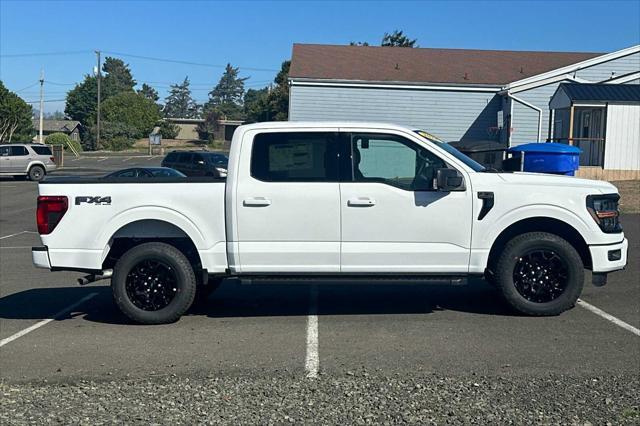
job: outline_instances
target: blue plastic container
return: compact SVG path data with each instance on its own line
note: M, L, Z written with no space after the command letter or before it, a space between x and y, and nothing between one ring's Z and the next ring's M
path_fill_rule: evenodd
M522 171L542 173L560 174L564 175L573 176L579 167L579 156L582 151L577 147L564 144L554 143L530 143L510 148L508 152L512 154L512 158L519 159L522 163L522 155L524 155L524 160L522 164Z

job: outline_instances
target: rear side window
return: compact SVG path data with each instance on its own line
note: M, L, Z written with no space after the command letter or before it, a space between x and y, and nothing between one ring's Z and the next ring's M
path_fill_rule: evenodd
M23 146L11 146L10 149L10 155L13 156L24 156L28 155L28 153L27 149Z
M0 156L9 156L9 147L0 147Z
M176 161L180 163L189 163L191 162L192 154L190 153L179 153Z
M46 155L50 156L53 154L52 153L50 148L46 146L31 146L31 147L35 152L36 154L41 155Z
M174 162L177 160L178 154L174 152L172 152L167 155L165 159L166 162Z
M251 161L251 176L259 180L273 182L338 182L338 164L337 145L338 141L336 133L300 133L284 132L282 133L266 133L257 135L253 143Z

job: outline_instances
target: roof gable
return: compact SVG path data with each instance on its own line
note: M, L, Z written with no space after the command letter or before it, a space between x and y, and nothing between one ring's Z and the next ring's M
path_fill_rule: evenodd
M413 48L302 44L294 44L289 78L296 79L420 83L500 86L603 55L603 53L505 51L489 50Z

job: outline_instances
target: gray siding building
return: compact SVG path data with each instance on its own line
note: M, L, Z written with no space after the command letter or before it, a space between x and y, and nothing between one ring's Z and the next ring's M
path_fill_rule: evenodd
M495 140L511 145L554 139L554 123L550 123L549 102L561 82L628 84L638 84L640 80L640 45L609 53L493 51L489 50L437 49L294 44L290 74L290 98L289 119L298 121L333 120L375 121L390 122L423 129L447 141L476 139Z

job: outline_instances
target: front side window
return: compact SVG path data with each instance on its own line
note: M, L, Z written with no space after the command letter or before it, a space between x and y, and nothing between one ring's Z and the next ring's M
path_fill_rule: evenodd
M433 191L433 181L436 176L437 169L447 167L443 160L424 148L400 136L381 134L351 134L351 149L353 181L358 182L375 182L387 184L402 189L412 191Z
M251 157L251 176L259 180L271 182L338 182L337 136L333 133L316 132L312 133L281 132L283 133L265 133L257 135L254 139Z
M28 155L28 153L27 149L23 146L11 146L10 149L10 155L13 156L24 156Z

